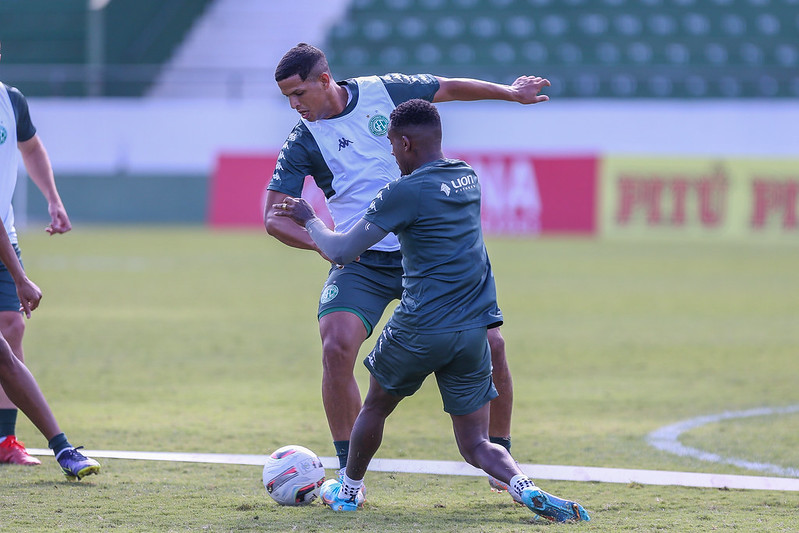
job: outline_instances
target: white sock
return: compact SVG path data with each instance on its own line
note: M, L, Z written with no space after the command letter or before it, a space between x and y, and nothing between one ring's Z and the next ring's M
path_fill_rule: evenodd
M343 476L342 485L340 492L341 497L346 500L350 499L355 498L358 492L364 484L363 479L359 480L354 480L348 477L345 472Z
M536 487L535 483L528 477L522 474L519 474L511 478L509 485L510 490L512 491L518 501L521 501L521 495L524 490L531 487Z

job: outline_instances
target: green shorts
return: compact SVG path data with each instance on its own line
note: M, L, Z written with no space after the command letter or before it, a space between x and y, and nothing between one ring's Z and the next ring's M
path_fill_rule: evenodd
M393 300L402 298L402 256L400 252L383 252L369 250L360 255L360 260L344 265L342 269L334 266L330 269L329 274L321 293L318 310L318 318L335 311L347 311L355 314L362 320L367 331L367 336L371 334L389 303Z
M17 293L14 281L8 269L0 261L0 311L19 311L21 306ZM21 255L17 244L12 245L19 259Z
M498 396L492 377L491 357L485 327L438 334L421 334L409 333L386 326L380 336L374 349L363 362L374 377L387 392L400 396L410 396L418 390L428 375L435 374L445 411L452 415L464 415L474 412Z

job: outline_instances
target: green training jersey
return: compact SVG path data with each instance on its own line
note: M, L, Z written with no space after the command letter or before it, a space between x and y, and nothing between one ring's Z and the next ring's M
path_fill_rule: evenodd
M364 216L365 220L397 235L401 246L403 271L403 292L401 301L388 323L391 327L419 333L440 333L502 324L502 316L496 302L495 284L481 229L481 194L479 181L473 169L461 160L441 159L425 165L385 186L378 194Z

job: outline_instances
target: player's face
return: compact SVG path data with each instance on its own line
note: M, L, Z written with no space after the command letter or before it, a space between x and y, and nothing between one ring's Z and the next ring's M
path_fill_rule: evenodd
M303 81L298 74L277 82L282 94L288 98L290 107L298 112L305 119L311 122L326 118L334 113L328 110L329 106L329 101L326 89L330 83L330 77L324 73L315 78L310 77Z

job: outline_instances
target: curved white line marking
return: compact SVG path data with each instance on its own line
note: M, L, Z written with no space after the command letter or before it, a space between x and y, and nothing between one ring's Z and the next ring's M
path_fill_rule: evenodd
M708 424L733 419L773 415L778 414L790 414L799 412L799 405L777 408L758 408L742 411L721 413L693 418L660 428L650 433L647 438L648 443L658 449L681 456L693 457L704 461L728 464L751 470L784 476L799 477L799 469L789 468L767 463L754 462L732 457L725 457L681 444L678 439L683 432Z
M799 491L799 480L790 478L659 471L593 467L529 464L520 464L521 469L533 479L622 483L637 483L649 485L673 485L693 487L785 491ZM245 465L263 466L268 455L247 455L203 453L151 452L92 450L83 450L86 455L95 458L106 458ZM485 476L485 473L463 462L448 461L383 459L373 459L369 467L369 471L471 476ZM338 459L334 457L320 457L325 469L338 469ZM31 455L52 455L52 450L27 448Z

